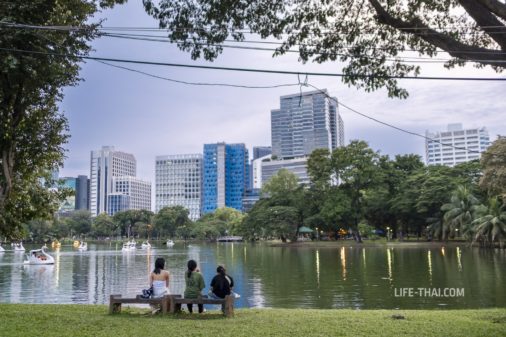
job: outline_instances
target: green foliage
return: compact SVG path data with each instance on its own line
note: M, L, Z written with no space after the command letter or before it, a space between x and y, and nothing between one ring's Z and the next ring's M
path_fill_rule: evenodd
M153 221L156 230L162 235L167 235L170 237L174 237L178 228L182 226L188 225L191 221L189 218L189 211L182 206L172 206L168 207L164 207L154 216Z
M106 213L102 213L93 219L92 228L92 235L96 237L109 237L113 236L118 227L110 216Z
M88 235L91 231L92 226L92 222L91 213L86 210L77 210L79 211L72 212L66 220L68 225L71 230L72 235L79 236L84 236Z
M113 219L120 231L122 235L126 235L127 237L134 236L141 233L146 229L144 225L150 224L154 214L148 210L128 210L115 213Z
M481 188L488 192L489 197L500 196L506 201L506 138L499 138L482 154L481 163L483 170L483 174L479 183Z
M282 199L292 192L298 188L298 179L296 175L288 170L283 168L278 171L270 180L263 184L262 190L262 194L267 195L273 198Z
M480 201L470 192L470 190L464 186L458 186L456 190L452 194L450 202L445 204L440 209L445 212L443 220L446 228L443 232L443 239L446 239L447 234L456 235L459 231L466 239L471 240L473 235L472 228L473 214Z
M502 249L506 240L506 208L499 198L489 198L487 207L482 205L477 208L476 214L477 214L476 218L473 222L475 234L474 241L479 241L481 244L486 245L493 246L495 242L499 242Z
M63 164L64 153L63 145L68 141L68 122L60 111L58 106L63 97L62 91L64 87L73 86L78 84L79 58L74 55L87 55L90 50L90 41L97 36L97 24L89 24L89 20L102 7L110 7L125 0L86 1L82 0L38 0L36 1L6 1L0 5L1 30L0 39L0 47L7 49L0 52L0 235L13 237L23 235L22 224L35 218L50 219L56 210L59 201L65 197L40 183L43 177L50 187L49 171ZM74 26L87 28L66 33L54 30L38 30L6 26L4 22L41 26ZM21 53L15 49L30 50L41 54ZM59 56L43 54L53 53Z
M361 1L351 0L331 1L247 0L241 1L187 0L143 0L145 11L159 21L160 27L168 29L168 38L182 50L190 53L193 59L203 58L214 61L223 50L223 44L230 39L245 41L250 37L245 31L258 34L263 39L269 38L279 40L280 44L274 52L274 56L282 55L296 49L302 62L313 61L319 63L337 61L344 66L342 71L346 76L341 79L350 86L355 86L369 92L386 87L389 96L404 98L409 95L393 77L417 76L420 70L419 66L404 62L401 56L405 50L416 50L419 54L434 57L439 49L445 50L453 57L444 65L449 68L464 65L463 60L472 60L482 66L489 65L498 71L503 69L506 58L502 52L506 51L506 40L502 34L495 34L491 26L503 29L506 12L503 5L496 1L442 1L399 0L387 1L369 0Z

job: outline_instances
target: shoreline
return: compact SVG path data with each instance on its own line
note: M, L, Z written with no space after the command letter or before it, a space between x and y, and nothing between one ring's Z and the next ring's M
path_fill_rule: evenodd
M270 243L269 246L272 247L301 248L339 248L343 247L358 248L401 248L426 248L457 247L471 247L470 243L465 241L451 241L445 242L429 241L388 241L380 240L372 241L366 240L362 243L358 243L353 240L338 240L334 241L316 241L290 242L285 243L279 242ZM478 247L477 245L472 247Z

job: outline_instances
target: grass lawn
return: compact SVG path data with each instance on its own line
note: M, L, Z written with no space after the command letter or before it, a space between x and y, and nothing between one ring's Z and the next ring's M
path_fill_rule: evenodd
M313 310L291 309L237 309L235 318L226 319L215 311L209 311L201 315L184 313L174 316L150 315L146 309L124 307L121 314L109 315L107 305L44 305L0 304L0 336L140 336L144 337L165 336L258 336L262 337L271 336L305 337L314 336L438 336L506 336L506 308L496 309L462 310ZM394 319L391 315L401 315L405 319Z

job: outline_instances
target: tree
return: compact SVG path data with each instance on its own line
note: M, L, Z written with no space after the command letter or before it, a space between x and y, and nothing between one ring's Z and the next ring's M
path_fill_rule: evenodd
M169 206L163 208L154 216L153 221L155 228L161 233L167 233L172 238L176 233L177 228L186 225L191 222L189 218L189 211L182 206Z
M133 236L137 233L143 228L142 224L149 224L153 216L153 212L146 210L141 210L134 209L114 213L113 220L122 231L128 237Z
M452 194L450 202L445 204L440 209L445 212L443 219L445 224L447 225L448 231L444 231L444 235L443 239L446 239L445 235L449 232L453 234L456 232L460 231L465 238L471 240L472 238L472 222L474 219L473 214L479 201L470 191L466 186L458 186L456 190Z
M475 225L475 230L476 234L473 242L478 241L484 244L488 243L491 247L495 242L499 242L502 249L506 240L506 211L504 206L498 198L490 198L487 206L480 206L477 210L477 218L473 221L473 225Z
M92 224L91 213L86 210L78 210L72 213L66 220L73 234L79 236L83 235L87 235L91 230Z
M479 183L481 188L487 191L490 197L501 195L504 200L506 200L506 138L500 138L493 143L482 155L481 160L481 164L484 171Z
M92 228L92 234L96 237L104 237L111 236L118 229L112 218L106 213L102 213L93 219Z
M295 191L298 187L298 179L296 175L288 170L283 168L279 170L276 174L271 177L270 180L263 184L262 190L262 194L267 195L273 198L280 199L287 199L290 195L291 192Z
M68 121L59 110L58 106L63 97L62 88L77 85L80 58L76 55L86 55L90 50L89 42L97 35L98 24L92 24L88 21L101 8L111 7L116 3L122 3L127 0L102 0L98 1L74 0L38 0L36 1L8 1L0 3L0 32L0 45L3 49L0 53L0 235L14 236L20 233L21 224L35 218L50 218L57 208L57 198L62 197L39 182L44 177L50 187L49 171L62 164L64 156L63 146L68 139ZM18 24L37 26L63 26L84 28L67 31L29 29ZM26 54L17 50L27 50Z
M376 186L379 182L379 168L378 163L380 158L378 154L368 147L367 142L354 140L348 146L336 148L332 154L331 160L333 173L339 180L341 189L349 196L353 221L351 225L356 236L357 242L362 242L358 226L359 222L364 216L364 198L368 189Z
M413 50L420 55L437 56L440 49L446 51L451 57L444 65L449 68L462 65L467 61L474 61L481 67L488 65L501 72L506 64L506 38L505 34L506 5L497 0L462 0L454 1L390 0L295 1L281 0L228 0L224 1L204 0L160 0L157 7L152 0L143 0L146 11L159 21L160 27L169 29L169 40L176 42L180 49L191 53L193 60L202 57L213 61L224 49L223 43L231 38L237 41L245 41L246 31L258 34L262 38L273 37L283 42L275 49L274 56L285 54L297 47L301 62L312 60L319 63L336 60L346 64L343 69L345 83L370 91L386 86L389 96L407 97L408 93L400 87L394 77L402 77L419 74L419 66L405 63L402 58L402 52Z

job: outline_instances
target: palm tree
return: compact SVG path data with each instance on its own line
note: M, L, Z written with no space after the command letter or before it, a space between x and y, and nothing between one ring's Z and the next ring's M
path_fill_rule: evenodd
M453 233L460 231L465 238L471 240L472 238L472 223L474 214L479 201L466 186L458 186L456 190L452 194L450 203L444 204L440 209L445 212L443 219L445 229L443 232L443 238L446 239L446 234Z
M505 206L497 197L489 199L488 207L481 205L483 206L478 207L477 212L478 217L472 222L476 234L473 242L479 240L483 244L488 243L491 247L497 240L502 248L506 239L506 211Z

